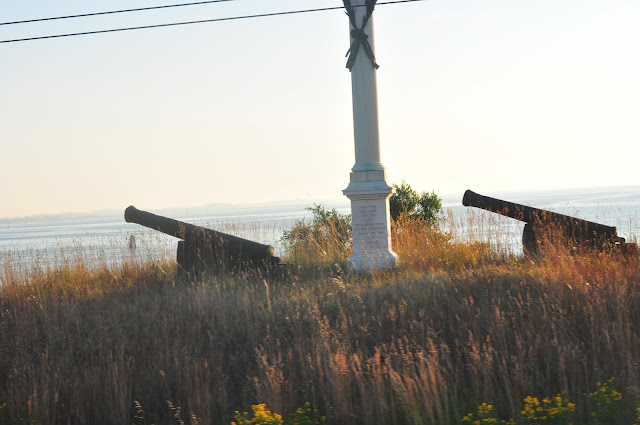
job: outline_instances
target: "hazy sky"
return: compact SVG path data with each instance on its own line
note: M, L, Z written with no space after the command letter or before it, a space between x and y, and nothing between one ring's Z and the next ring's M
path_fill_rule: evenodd
M350 78L343 56L348 48L348 19L342 11L14 43L0 45L0 217L107 209L177 207L219 202L230 203L341 199L354 162ZM376 8L375 19L382 160L392 183L406 179L415 189L460 194L467 188L482 192L639 184L640 132L640 0L484 0L431 0ZM341 0L238 0L228 3L44 23L0 26L0 40L167 22L341 5ZM0 21L5 21L174 3L168 0L85 1L73 0L0 1Z

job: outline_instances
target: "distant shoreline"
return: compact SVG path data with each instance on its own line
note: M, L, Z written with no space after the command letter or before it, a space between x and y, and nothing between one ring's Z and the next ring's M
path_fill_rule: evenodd
M277 201L256 203L212 203L193 206L157 208L148 208L143 205L138 206L149 211L161 214L168 215L208 212L215 212L269 208L277 208L291 206L305 207L315 204L322 204L331 208L345 207L349 205L349 200L337 198L312 201L294 200ZM568 195L601 194L605 192L612 192L617 193L637 190L640 195L640 185L623 185L615 186L571 188L553 189L538 189L521 191L507 190L485 190L480 187L469 187L469 189L485 194L501 198L514 200L544 198ZM127 205L123 205L121 209L107 209L84 212L65 212L46 214L36 214L25 216L0 217L0 224L25 222L71 220L112 217L122 214ZM461 202L463 191L459 193L440 193L436 190L443 200L444 207L459 206Z

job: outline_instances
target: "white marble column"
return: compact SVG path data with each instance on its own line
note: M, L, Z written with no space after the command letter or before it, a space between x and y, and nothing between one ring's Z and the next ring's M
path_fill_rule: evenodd
M378 117L376 69L363 47L361 47L351 70L355 150L355 162L350 175L350 183L343 192L351 201L353 240L353 253L348 262L348 269L352 271L364 272L390 268L397 265L398 259L391 246L389 199L394 190L386 182L386 172L380 160L380 151ZM365 4L365 0L351 0L354 7L356 24L361 25L366 12L366 7L357 7ZM363 29L374 52L373 17Z

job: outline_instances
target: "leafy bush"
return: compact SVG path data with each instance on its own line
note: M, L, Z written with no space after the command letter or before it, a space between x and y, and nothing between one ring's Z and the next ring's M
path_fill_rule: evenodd
M426 192L418 193L408 184L403 180L400 185L394 184L395 192L391 197L389 201L391 218L396 221L403 215L413 219L418 219L423 220L428 227L434 227L438 224L442 211L442 199L434 192Z
M289 256L296 261L301 262L309 258L317 260L328 260L332 262L340 262L342 257L346 258L347 252L351 246L351 216L347 214L341 214L334 209L328 210L322 205L314 204L313 208L308 206L307 210L312 212L311 221L303 220L297 220L291 230L284 231L281 241Z

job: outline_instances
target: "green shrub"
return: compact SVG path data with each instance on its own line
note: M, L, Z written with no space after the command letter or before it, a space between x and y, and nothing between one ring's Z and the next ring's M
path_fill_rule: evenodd
M297 220L292 229L284 231L281 241L289 257L296 261L303 261L309 258L323 261L327 260L335 262L342 257L346 258L347 252L351 246L351 216L347 214L341 214L334 209L328 210L322 205L314 204L313 208L308 206L307 210L312 212L312 217L310 221L304 220Z
M394 184L395 192L391 197L389 201L391 218L395 221L404 215L410 218L421 220L430 227L434 227L438 224L442 211L442 199L434 192L426 192L418 193L408 184L403 180L400 185Z

